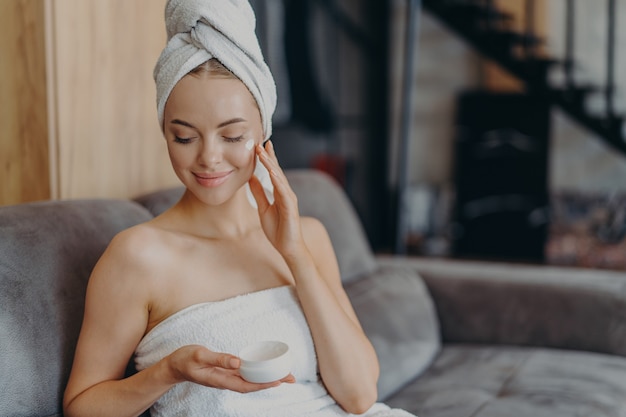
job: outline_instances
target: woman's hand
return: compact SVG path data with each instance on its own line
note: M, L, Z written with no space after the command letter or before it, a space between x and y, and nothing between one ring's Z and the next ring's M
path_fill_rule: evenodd
M296 258L306 246L302 234L297 198L290 186L286 177L278 162L272 142L268 140L264 149L260 144L255 148L260 161L269 172L274 189L274 203L270 204L264 192L260 181L253 175L249 182L252 193L257 203L259 215L262 227L268 239L273 245L285 258L290 259Z
M274 190L274 204L269 204L259 180L254 177L250 179L250 187L257 202L262 227L267 237L285 259L294 279L295 289L314 341L321 377L330 394L344 410L352 414L362 414L372 406L378 397L377 388L379 366L375 350L365 334L341 282L340 272L330 238L323 224L318 220L299 216L297 199L277 161L271 142L264 148L258 146L256 151L261 162L269 171Z
M226 389L243 393L253 392L278 386L282 383L292 383L296 380L291 374L281 380L262 384L246 382L239 374L240 359L230 354L213 352L201 345L190 345L180 348L167 357L168 364L174 383L187 381L219 389Z

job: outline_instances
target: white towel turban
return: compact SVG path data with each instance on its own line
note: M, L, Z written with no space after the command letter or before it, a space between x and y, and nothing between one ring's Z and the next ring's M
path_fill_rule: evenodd
M264 60L255 31L256 21L254 12L247 0L168 0L165 9L165 19L168 41L158 60L154 70L154 75L157 91L157 108L160 125L163 130L165 104L172 90L178 81L196 67L212 58L216 58L246 85L257 103L260 111L265 140L270 138L272 131L272 116L276 106L277 97L275 83L269 68ZM272 189L269 173L257 159L255 174L261 181L270 201L273 201ZM248 189L248 198L252 198Z

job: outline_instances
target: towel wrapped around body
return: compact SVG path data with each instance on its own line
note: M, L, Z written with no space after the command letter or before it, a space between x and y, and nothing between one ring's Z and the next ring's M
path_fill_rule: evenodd
M279 340L289 344L294 364L292 372L297 381L293 384L284 383L277 387L246 394L206 387L190 382L181 383L173 387L156 402L151 409L152 417L178 416L197 417L253 417L287 417L300 416L323 417L352 416L342 409L327 392L320 378L313 341L294 288L289 285L252 293L220 301L193 305L176 313L154 327L142 340L136 349L135 360L138 371L147 368L182 346L193 344L203 345L212 351L236 354L246 345L263 340ZM364 416L373 417L411 417L406 411L389 409L386 405L378 403Z

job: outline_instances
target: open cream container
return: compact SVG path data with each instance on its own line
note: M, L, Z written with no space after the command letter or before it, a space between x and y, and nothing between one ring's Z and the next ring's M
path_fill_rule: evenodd
M240 351L239 356L241 363L239 371L243 379L249 382L258 383L265 383L279 380L289 375L292 369L292 360L288 344L278 341L262 341L248 346Z

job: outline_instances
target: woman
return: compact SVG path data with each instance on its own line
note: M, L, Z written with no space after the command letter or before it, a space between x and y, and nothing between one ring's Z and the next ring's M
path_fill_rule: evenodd
M178 204L151 221L128 229L115 237L95 267L88 286L84 319L64 400L65 416L137 416L150 407L152 415L219 416L344 416L354 414L407 416L406 412L375 403L378 362L341 285L337 263L328 235L319 221L299 216L296 199L279 165L271 141L262 145L271 132L271 117L275 104L275 90L254 35L254 17L247 2L172 0L165 6L169 40L155 70L160 120L174 171L187 189ZM296 358L292 374L273 383L257 384L245 381L239 374L238 350L249 342L273 337L287 341ZM138 372L125 378L126 365L134 355ZM238 55L241 61L232 61L229 55Z

